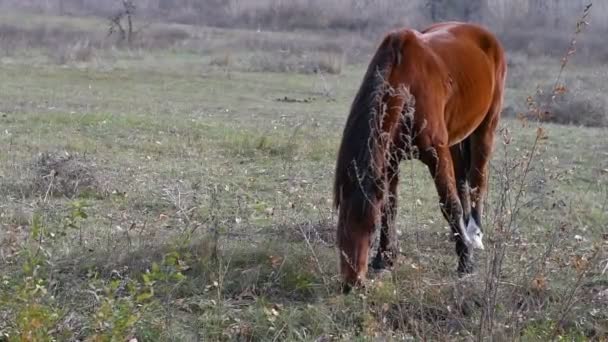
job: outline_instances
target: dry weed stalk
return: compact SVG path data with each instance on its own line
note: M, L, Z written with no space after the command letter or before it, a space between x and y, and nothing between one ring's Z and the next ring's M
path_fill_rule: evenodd
M499 177L500 182L499 199L494 215L494 235L492 253L488 262L485 282L483 312L478 326L477 337L478 341L482 341L486 335L491 337L496 323L495 319L497 299L508 243L512 241L520 216L520 212L523 207L522 200L533 164L537 159L541 142L547 138L542 120L548 113L547 109L551 102L538 104L531 95L527 100L528 108L528 115L537 120L536 134L530 150L523 160L509 164L508 146L512 139L507 129L503 129L504 164ZM576 52L576 39L587 24L586 20L592 7L592 2L585 7L582 15L577 22L575 31L567 50L561 61L560 68L553 87L550 101L554 100L556 96L565 90L565 86L561 84L563 74L571 58ZM559 230L556 230L548 245L547 249L540 261L544 262L553 249ZM570 303L580 285L580 278L566 302ZM544 279L542 273L545 267L541 265L540 271L536 274L534 279ZM571 306L569 304L564 306L561 314L562 320ZM522 170L516 179L512 177L513 171ZM527 116L523 116L522 120L527 120ZM515 196L510 195L515 191ZM581 277L587 273L583 272Z

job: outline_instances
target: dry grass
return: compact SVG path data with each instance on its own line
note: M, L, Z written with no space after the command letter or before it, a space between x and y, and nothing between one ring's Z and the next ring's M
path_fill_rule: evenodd
M341 73L345 62L343 53L337 53L321 52L315 54L303 56L299 56L288 54L273 54L261 53L253 55L244 63L248 65L247 70L261 72L301 73L305 74L316 73L323 73L337 75Z
M608 126L608 104L604 96L595 96L588 93L579 91L572 89L556 96L549 102L550 104L547 109L547 113L544 116L544 120L561 124L570 125L580 125L592 127L604 127ZM536 98L543 101L549 101L552 95L540 95Z
M94 64L60 66L44 62L30 63L42 45L26 47L27 53L13 52L24 61L1 60L6 82L0 83L0 145L9 146L0 157L0 339L61 340L143 340L147 341L244 340L475 340L600 340L608 335L606 311L608 285L606 235L608 197L605 129L545 124L541 128L507 118L502 121L492 165L490 194L484 224L488 248L477 255L478 275L460 280L455 275L456 260L427 170L415 161L403 165L397 223L402 254L392 274L373 275L368 287L346 296L340 294L334 231L336 218L329 201L335 154L346 111L353 97L373 42L358 40L359 35L331 36L324 33L239 31L178 26L189 35L168 51L140 50L136 56L118 53L108 58L105 44L94 49ZM553 82L559 59L538 59L522 54L513 58L506 103L519 110L538 85ZM574 65L565 81L571 94L593 96L604 80L600 66ZM272 72L286 58L285 70L296 73L248 72L254 58L268 58L263 66ZM307 74L324 64L332 73ZM187 35L172 32L166 43ZM11 41L26 44L27 37ZM70 153L41 154L50 150Z
M501 34L502 39L511 50L525 51L533 55L556 54L568 43L570 28L576 22L571 13L581 11L589 1L575 0L565 3L550 1L530 1L509 2L505 0L493 1L487 6L473 6L471 1L437 1L440 10L432 20L429 6L424 0L416 0L405 2L398 0L374 1L363 2L354 0L294 0L290 1L272 0L234 0L226 1L208 0L178 4L173 1L166 1L161 4L151 0L138 1L138 19L136 24L153 20L212 26L269 30L299 30L304 29L350 31L375 36L393 27L402 25L420 27L434 20L470 20L483 23ZM6 7L23 8L45 13L57 14L96 14L103 19L120 8L120 2L85 3L73 1L64 4L63 13L58 6L59 1L19 1L4 0ZM604 18L608 9L608 4L596 1L589 20L592 24L589 34L581 38L585 46L578 51L578 56L604 61L608 55L602 36L606 28Z
M93 62L99 53L106 53L117 46L118 42L114 41L111 37L107 37L104 25L94 29L56 24L36 24L29 26L14 23L0 24L0 51L3 56L14 57L35 49L42 49L54 61L59 64L66 64L74 62ZM182 43L190 37L190 33L184 29L170 25L160 25L143 28L137 33L133 43L129 48L137 49L154 50L168 49Z

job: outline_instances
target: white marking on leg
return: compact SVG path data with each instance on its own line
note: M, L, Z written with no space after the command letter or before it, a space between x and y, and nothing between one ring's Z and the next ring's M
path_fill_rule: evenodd
M462 216L459 221L459 227L458 225L459 231L458 233L454 233L454 236L461 236L462 239L466 246L470 246L472 242L471 241L467 233L465 224L464 223Z
M465 232L467 236L465 243L468 239L468 246L474 248L484 250L484 246L482 241L483 237L483 233L480 228L472 217L470 217Z

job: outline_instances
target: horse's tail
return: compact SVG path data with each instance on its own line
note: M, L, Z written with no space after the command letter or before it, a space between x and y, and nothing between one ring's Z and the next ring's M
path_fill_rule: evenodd
M334 208L339 208L343 201L348 199L351 211L363 214L367 202L376 195L379 188L377 183L378 177L378 171L374 165L374 154L377 150L377 134L379 134L379 119L383 112L382 105L386 87L392 66L400 62L400 37L396 32L386 36L380 45L370 63L359 90L353 102L344 130L337 160L334 185Z

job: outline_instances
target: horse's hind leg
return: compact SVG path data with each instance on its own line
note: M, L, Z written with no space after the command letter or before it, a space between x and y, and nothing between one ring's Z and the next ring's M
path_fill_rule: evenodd
M470 140L468 138L450 148L453 163L457 189L463 210L464 221L467 222L470 216L471 211L469 186L468 181L471 161L470 158Z
M471 190L471 219L467 222L469 228L475 229L474 224L480 231L482 226L481 221L483 214L484 200L487 192L488 176L488 167L492 152L494 140L495 130L498 122L499 108L491 111L482 123L470 137L471 141L471 169L469 179Z
M421 161L426 164L435 182L436 188L439 196L441 209L444 216L449 223L455 239L456 251L459 259L457 269L460 274L472 272L472 249L470 245L469 237L462 234L466 234L465 230L463 215L463 210L458 193L455 180L454 166L451 155L450 149L444 145L435 144L434 146L430 146L421 153Z

